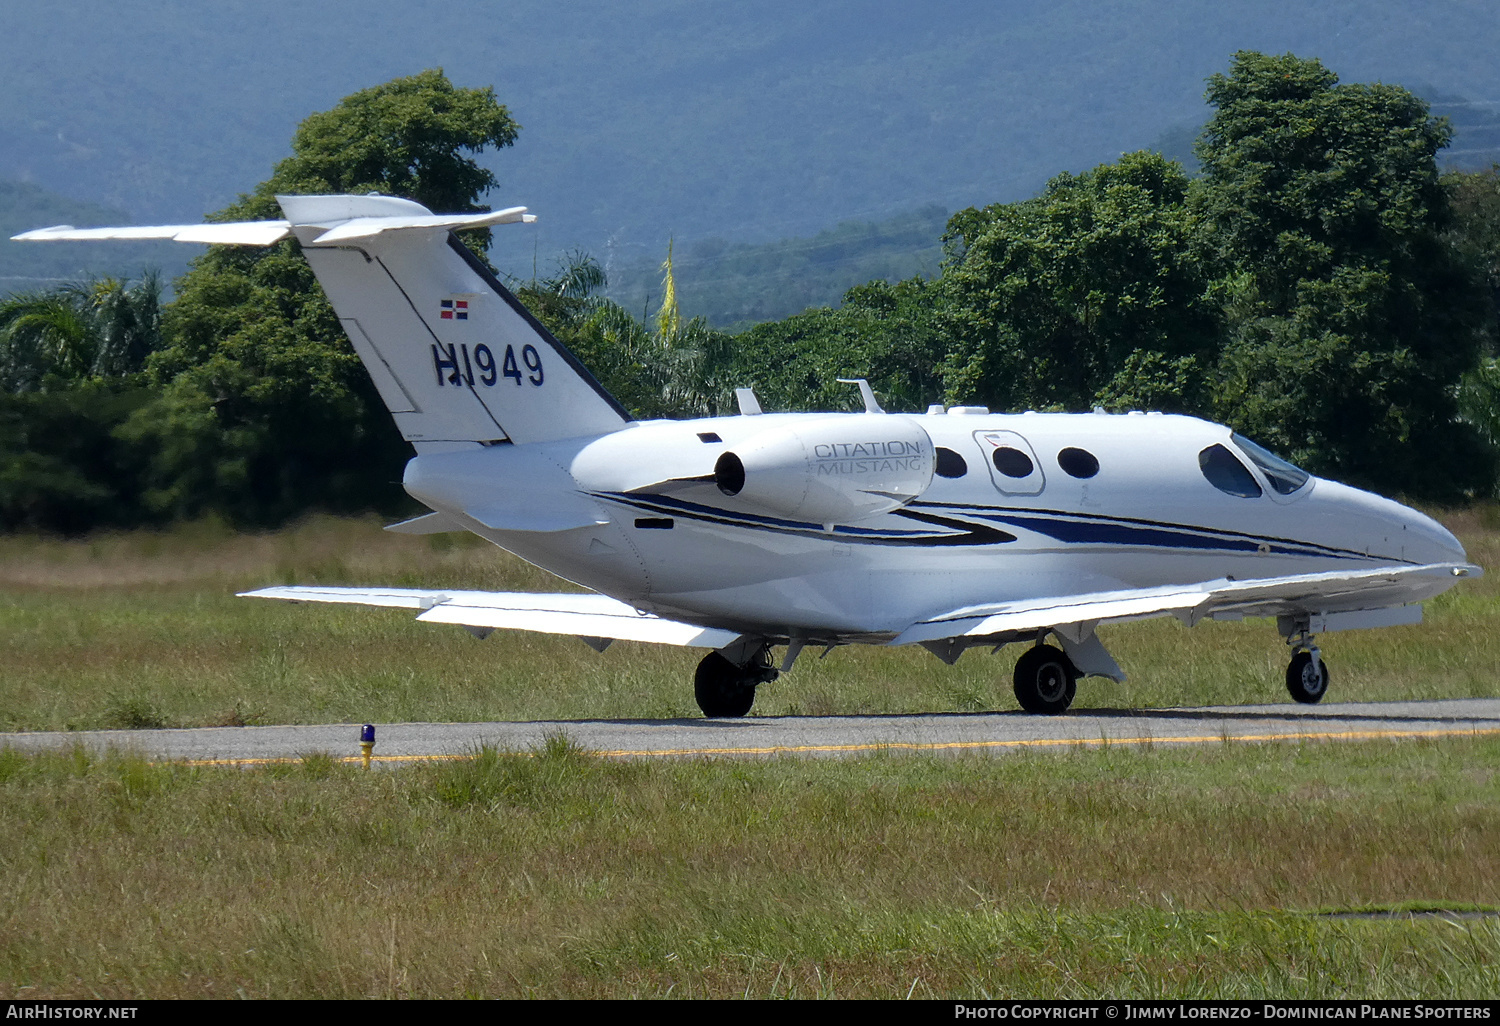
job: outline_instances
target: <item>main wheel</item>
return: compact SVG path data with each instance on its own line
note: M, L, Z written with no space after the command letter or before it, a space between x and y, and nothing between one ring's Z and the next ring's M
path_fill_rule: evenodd
M748 713L753 704L758 675L736 666L717 652L712 652L701 661L695 673L695 698L705 717L714 718L742 717Z
M1298 703L1313 704L1319 702L1326 692L1329 681L1329 673L1326 660L1320 658L1315 669L1310 651L1302 650L1294 654L1286 673L1286 680L1289 693Z
M1068 709L1076 693L1077 672L1063 652L1051 646L1041 645L1028 650L1018 661L1014 673L1014 693L1022 708L1029 712L1039 714L1061 714Z

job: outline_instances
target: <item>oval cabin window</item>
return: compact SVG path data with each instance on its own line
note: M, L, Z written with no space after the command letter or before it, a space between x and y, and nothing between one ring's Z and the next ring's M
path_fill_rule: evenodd
M957 451L939 446L936 450L936 458L935 471L938 476L946 478L961 478L967 473L967 464L963 457Z
M995 449L992 458L994 466L1001 474L1013 478L1024 478L1030 475L1034 468L1031 458L1025 453L1018 449L1006 445Z
M1073 477L1083 479L1091 478L1097 474L1100 468L1099 462L1095 456L1087 451L1076 447L1066 447L1059 452L1057 458L1059 466L1064 472Z

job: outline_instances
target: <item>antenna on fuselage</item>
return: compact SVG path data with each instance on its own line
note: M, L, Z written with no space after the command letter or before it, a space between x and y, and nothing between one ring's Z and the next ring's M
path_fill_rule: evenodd
M851 379L835 379L840 383L854 384L858 387L863 400L866 413L883 414L885 412L878 403L872 389L867 380L863 378Z

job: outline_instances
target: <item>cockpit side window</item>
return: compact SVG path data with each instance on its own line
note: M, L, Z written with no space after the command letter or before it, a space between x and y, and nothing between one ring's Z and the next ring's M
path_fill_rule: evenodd
M1224 445L1216 444L1199 451L1199 463L1204 477L1219 490L1236 497L1257 498L1264 493L1248 469Z
M1231 434L1231 440L1242 451L1260 468L1275 491L1283 495L1290 495L1302 488L1308 481L1310 477L1308 473L1251 441L1237 434Z

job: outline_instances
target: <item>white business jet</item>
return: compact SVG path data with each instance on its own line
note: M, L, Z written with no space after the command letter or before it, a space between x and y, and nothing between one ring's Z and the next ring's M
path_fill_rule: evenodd
M1311 704L1324 696L1330 676L1314 639L1322 632L1420 622L1421 602L1480 572L1452 534L1429 517L1385 498L1312 476L1222 426L1187 416L1135 413L996 415L981 407L932 407L921 415L886 413L862 380L863 413L764 413L750 389L739 389L739 416L683 421L636 421L453 234L454 230L535 220L522 209L437 216L417 203L387 196L279 196L286 220L140 228L45 228L15 237L24 240L167 239L199 243L264 246L295 236L396 423L417 454L406 466L404 488L433 511L387 529L408 534L469 531L596 593L585 595L326 587L273 587L247 593L252 597L413 608L422 621L463 625L480 636L500 627L577 636L601 652L616 638L707 648L694 678L697 702L708 717L743 716L759 687L788 671L806 646L919 644L950 665L972 646L1029 645L1013 671L1016 698L1031 713L1063 713L1080 676L1125 677L1095 632L1103 624L1169 615L1184 622L1273 616L1293 655L1285 678L1293 699Z

